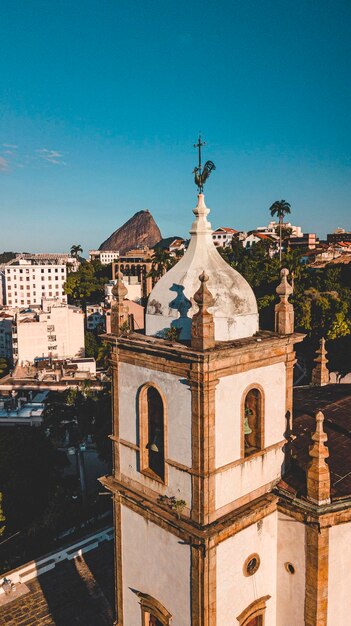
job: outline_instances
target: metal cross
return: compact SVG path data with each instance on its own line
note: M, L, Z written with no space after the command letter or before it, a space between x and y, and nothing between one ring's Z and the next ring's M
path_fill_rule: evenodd
M201 148L206 145L206 142L203 142L201 138L201 131L199 134L198 143L193 145L196 148L198 148L198 160L199 158L198 171L200 175L201 173L202 164L201 161Z

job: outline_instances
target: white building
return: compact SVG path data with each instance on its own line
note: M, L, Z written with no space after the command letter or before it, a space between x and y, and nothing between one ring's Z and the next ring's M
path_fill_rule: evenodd
M275 235L279 235L279 222L272 221L266 226L260 226L256 228L256 231L265 234L273 236ZM303 233L301 227L293 225L289 222L284 222L282 226L284 230L284 228L291 229L291 237L302 237Z
M4 267L3 272L3 282L4 304L9 307L22 307L28 305L40 305L43 298L54 298L66 303L68 298L65 294L64 287L67 277L67 264L60 264L36 263L29 259L23 259L19 258Z
M113 261L118 260L119 256L119 252L118 251L106 250L89 250L89 261L98 260L103 265L107 265L112 263Z
M212 232L212 237L214 244L218 247L225 247L230 245L234 236L240 232L230 227L220 227Z
M99 327L99 326L105 328L105 315L104 306L101 304L86 304L86 326L87 330L93 331Z
M41 308L21 310L12 310L12 334L11 341L13 362L23 364L27 362L32 363L37 358L50 357L63 359L84 356L84 314L82 310L76 307L63 303L59 300L43 300ZM5 312L10 315L10 309Z

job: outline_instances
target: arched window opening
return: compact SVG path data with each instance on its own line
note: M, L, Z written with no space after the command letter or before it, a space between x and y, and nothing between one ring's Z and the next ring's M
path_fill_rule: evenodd
M158 601L150 596L150 595L138 592L142 613L142 626L169 626L171 621L171 615L163 605Z
M237 621L239 624L239 626L265 626L265 620L266 604L270 597L271 596L267 595L258 599L252 603L237 617Z
M155 387L151 386L147 390L147 467L153 472L164 482L165 474L164 436L164 411L163 402L160 394Z
M243 419L244 457L250 456L259 450L263 448L263 399L262 394L258 388L251 388L245 396L243 411L244 411Z

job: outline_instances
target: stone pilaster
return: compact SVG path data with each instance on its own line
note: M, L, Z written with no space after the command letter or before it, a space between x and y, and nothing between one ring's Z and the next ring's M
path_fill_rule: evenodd
M327 436L323 429L324 415L320 410L316 415L316 430L312 437L313 443L310 447L309 453L311 460L307 469L307 495L308 499L319 506L330 503L330 471L325 459L329 456L329 451L325 444L327 440Z
M329 550L329 528L319 528L317 523L307 525L306 530L306 584L305 607L305 626L327 626L328 592L328 572Z
M281 271L281 282L276 289L276 293L280 296L280 302L275 307L275 332L282 335L292 334L294 331L294 310L292 305L288 300L289 296L293 293L293 289L287 279L289 273L287 269L283 268Z
M319 348L316 352L317 355L314 361L316 365L312 371L312 384L320 386L328 385L329 381L329 371L327 367L328 360L326 357L327 354L325 346L325 339L321 337Z
M203 350L213 348L215 344L215 332L213 315L208 312L208 307L214 306L215 300L205 284L209 279L209 278L204 271L199 277L201 285L194 295L194 299L200 310L192 317L191 334L191 347L197 350Z
M123 301L128 292L122 280L123 276L121 272L118 272L117 277L117 282L114 286L112 290L112 294L115 298L111 306L111 333L118 336L121 334L123 326L128 320L128 309L125 305Z

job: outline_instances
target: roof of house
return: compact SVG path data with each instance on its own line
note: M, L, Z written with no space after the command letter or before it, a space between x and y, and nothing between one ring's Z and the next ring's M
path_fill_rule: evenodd
M20 583L16 584L16 590L11 593L12 598L2 596L0 603L0 623L9 626L41 625L64 626L74 625L79 626L112 626L114 622L114 566L113 541L105 541L96 548L70 559L66 559L55 564L54 568L47 572L33 578L24 584ZM13 576L10 571L6 576L12 580Z
M234 234L239 232L239 231L229 227L219 227L211 234L215 234L219 232L224 232L230 234Z
M320 387L316 386L297 388L294 393L293 434L295 438L292 445L292 452L293 460L291 468L282 481L295 496L306 498L306 470L311 458L309 454L309 447L312 441L311 437L316 427L315 414L319 409L325 414L324 429L328 437L326 444L329 451L329 457L327 461L330 470L331 484L331 496L332 502L351 497L351 388L350 384L333 384Z

